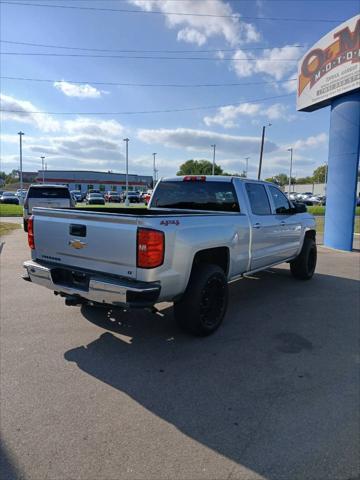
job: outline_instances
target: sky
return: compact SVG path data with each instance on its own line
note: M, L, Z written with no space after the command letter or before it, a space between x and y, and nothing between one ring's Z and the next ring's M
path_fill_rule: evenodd
M271 124L267 129L263 165L263 178L289 171L290 155L288 149L293 148L293 176L309 176L316 167L326 162L328 153L329 107L310 113L296 111L296 78L298 61L310 47L324 35L359 11L359 0L100 0L1 0L1 108L6 111L1 112L1 170L19 169L19 130L23 131L23 170L35 171L41 168L41 156L46 156L47 169L74 169L125 172L125 138L129 138L129 172L153 175L153 152L155 152L159 177L175 175L180 164L189 159L212 159L212 145L216 143L216 161L226 172L242 172L249 156L249 177L256 177L262 127Z

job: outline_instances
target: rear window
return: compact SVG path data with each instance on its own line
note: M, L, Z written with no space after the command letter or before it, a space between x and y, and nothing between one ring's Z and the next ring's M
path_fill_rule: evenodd
M70 194L68 189L64 188L50 187L34 187L36 188L31 188L29 189L28 198L37 198L48 199L63 198L68 199L70 198Z
M271 215L271 209L269 201L264 185L260 184L252 183L247 183L246 188L250 203L251 207L252 213L256 215Z
M151 204L152 207L163 208L190 209L212 211L239 212L240 210L233 184L229 182L173 181L167 182L160 182L153 196Z

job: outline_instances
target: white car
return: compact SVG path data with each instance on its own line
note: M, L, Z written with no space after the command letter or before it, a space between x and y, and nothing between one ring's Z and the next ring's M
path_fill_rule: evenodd
M75 202L67 186L63 185L35 184L36 185L31 185L26 196L24 205L23 220L24 230L27 231L28 218L31 216L33 208L38 207L67 208L71 208L75 207Z

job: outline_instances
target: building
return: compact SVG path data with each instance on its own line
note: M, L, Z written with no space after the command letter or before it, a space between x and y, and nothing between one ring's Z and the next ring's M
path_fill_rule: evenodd
M44 178L44 183L60 184L64 184L68 185L70 190L79 190L84 193L91 189L96 189L102 192L110 191L119 192L125 191L126 187L126 175L122 173L105 172L97 171L71 170L40 170L37 175L36 180L37 183L42 183ZM153 180L152 176L129 174L128 179L129 191L146 191L152 187Z

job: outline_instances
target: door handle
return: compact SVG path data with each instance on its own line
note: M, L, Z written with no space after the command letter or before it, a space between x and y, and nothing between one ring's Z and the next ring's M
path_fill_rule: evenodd
M261 224L259 223L255 223L253 226L253 228L258 229L262 228L261 227Z
M286 224L286 222L285 221L281 221L280 224L281 226L285 226Z

